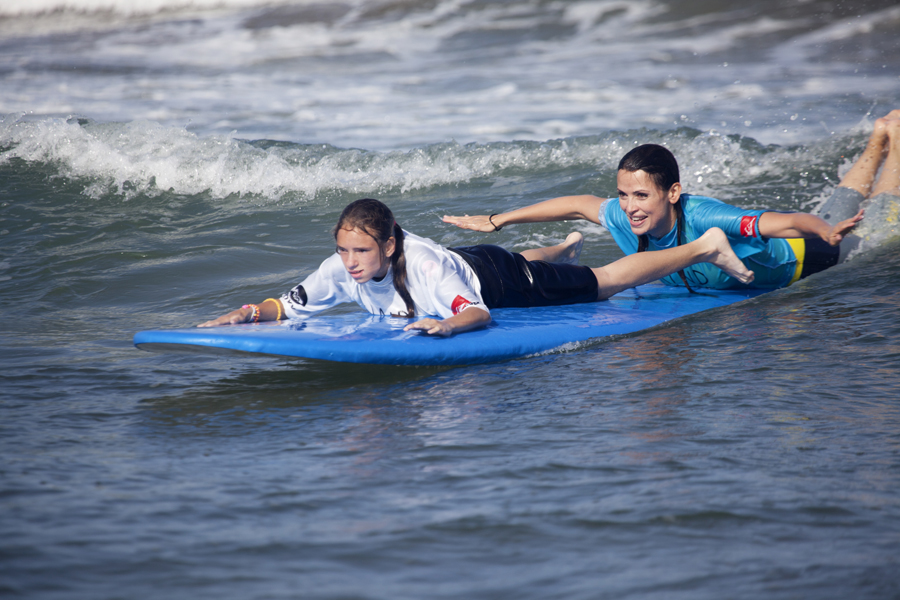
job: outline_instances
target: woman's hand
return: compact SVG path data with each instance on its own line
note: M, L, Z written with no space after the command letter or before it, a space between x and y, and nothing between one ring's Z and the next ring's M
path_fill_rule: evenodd
M846 235L848 233L856 227L863 218L864 210L860 209L858 213L852 217L838 223L831 229L827 236L822 239L833 246L839 245Z
M445 215L442 219L445 223L451 224L461 228L487 233L495 232L497 228L491 221L490 216L486 215L482 215L470 216L466 215L461 217ZM498 219L495 215L494 220Z

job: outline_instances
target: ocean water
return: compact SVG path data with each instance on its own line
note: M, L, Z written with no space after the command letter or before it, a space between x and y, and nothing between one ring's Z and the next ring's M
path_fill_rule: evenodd
M203 357L140 352L130 342L136 330L187 326L293 286L334 250L330 230L343 205L363 195L386 200L405 228L449 246L491 241L518 250L559 242L574 228L586 234L583 264L598 265L621 256L607 232L589 223L555 223L510 227L488 236L444 226L440 215L497 212L562 194L614 194L614 168L623 152L642 142L663 142L677 153L686 189L746 207L815 211L863 148L874 119L900 104L900 5L890 2L827 2L466 0L305 2L174 0L5 0L0 6L0 400L0 596L15 598L517 598L900 598L900 209L895 201L868 206L861 249L845 264L756 299L675 321L651 330L497 364L448 368L377 367L258 357Z

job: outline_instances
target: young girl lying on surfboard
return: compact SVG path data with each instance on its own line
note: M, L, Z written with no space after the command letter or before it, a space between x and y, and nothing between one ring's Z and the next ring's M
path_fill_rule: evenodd
M388 207L374 199L360 199L345 207L335 228L336 254L325 260L316 272L279 298L270 298L259 304L249 304L198 326L203 327L294 318L347 302L355 302L373 314L392 315L412 318L421 315L431 316L408 324L405 329L447 336L490 323L490 308L546 306L598 301L630 287L646 283L702 261L710 261L740 281L752 282L753 276L732 251L723 232L716 227L693 242L663 252L627 257L596 269L575 265L583 242L582 234L572 233L562 245L528 250L516 255L497 246L485 245L460 248L445 248L401 229Z
M631 150L620 161L617 174L618 199L587 195L560 197L503 214L458 217L444 216L445 222L476 231L493 232L508 224L584 219L607 227L620 248L628 255L643 251L671 248L698 238L712 226L724 230L734 251L755 274L753 287L774 288L787 286L799 279L837 264L860 240L848 234L862 218L861 202L869 196L872 202L896 201L900 191L900 109L877 120L865 151L842 180L833 195L820 209L821 217L803 213L784 213L761 210L747 210L725 204L715 199L683 193L676 158L662 146L647 144ZM710 264L699 265L664 278L666 284L724 289L744 287L747 283ZM884 163L877 183L872 183L883 159Z

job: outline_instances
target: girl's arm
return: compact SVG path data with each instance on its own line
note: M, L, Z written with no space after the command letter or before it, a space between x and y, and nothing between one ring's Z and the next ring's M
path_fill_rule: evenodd
M838 245L847 233L851 231L862 219L864 211L860 210L856 215L833 226L817 216L806 213L788 213L764 212L760 217L758 226L761 236L769 238L814 238L818 237L833 246Z
M241 308L230 312L216 319L199 324L197 327L213 327L222 325L237 324L251 322L281 320L284 316L284 308L280 300L274 298L270 298L259 304L253 305L254 304L245 305Z
M255 305L247 304L216 319L202 323L197 327L210 327L251 322L279 320L293 318L303 314L312 314L344 302L353 301L339 283L342 278L349 278L338 254L333 254L322 263L317 270L288 292L280 297L286 300L271 298Z
M422 330L431 335L451 336L455 333L462 333L488 324L491 320L490 314L486 311L473 306L449 318L442 320L427 318L411 323L404 328L405 331L416 330Z
M468 216L444 216L442 221L462 228L489 233L511 224L583 219L599 224L599 210L602 203L607 198L601 198L591 195L579 195L559 197L509 212L490 216L486 215Z

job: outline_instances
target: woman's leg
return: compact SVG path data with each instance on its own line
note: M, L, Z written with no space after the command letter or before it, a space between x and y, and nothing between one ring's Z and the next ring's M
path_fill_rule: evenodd
M893 127L892 123L900 119L900 110L895 110L884 117L877 119L872 133L864 151L841 181L830 198L819 208L818 213L828 223L834 225L855 215L863 201L873 193L873 183L888 149L889 137L889 129ZM842 257L858 244L858 238L848 243L842 243ZM900 160L900 152L894 152L895 160ZM880 179L877 188L882 187Z
M895 110L884 117L877 119L872 133L865 149L860 157L842 179L839 186L855 190L865 197L869 196L872 190L872 185L883 159L888 139L888 125L890 121L900 118L900 110Z
M888 153L885 159L878 179L871 192L872 197L885 193L900 195L900 110L892 112L890 116L897 113L896 118L890 119L886 126L888 136L887 149Z
M569 234L564 242L556 246L526 250L519 253L529 261L535 261L540 260L548 262L552 262L570 264L577 264L583 245L583 235L577 231Z
M755 276L740 260L733 251L723 231L718 228L711 228L698 239L687 244L670 249L645 252L629 255L603 267L592 269L597 279L599 290L598 300L605 299L623 290L655 280L700 262L708 262L720 268L742 283L751 283Z

